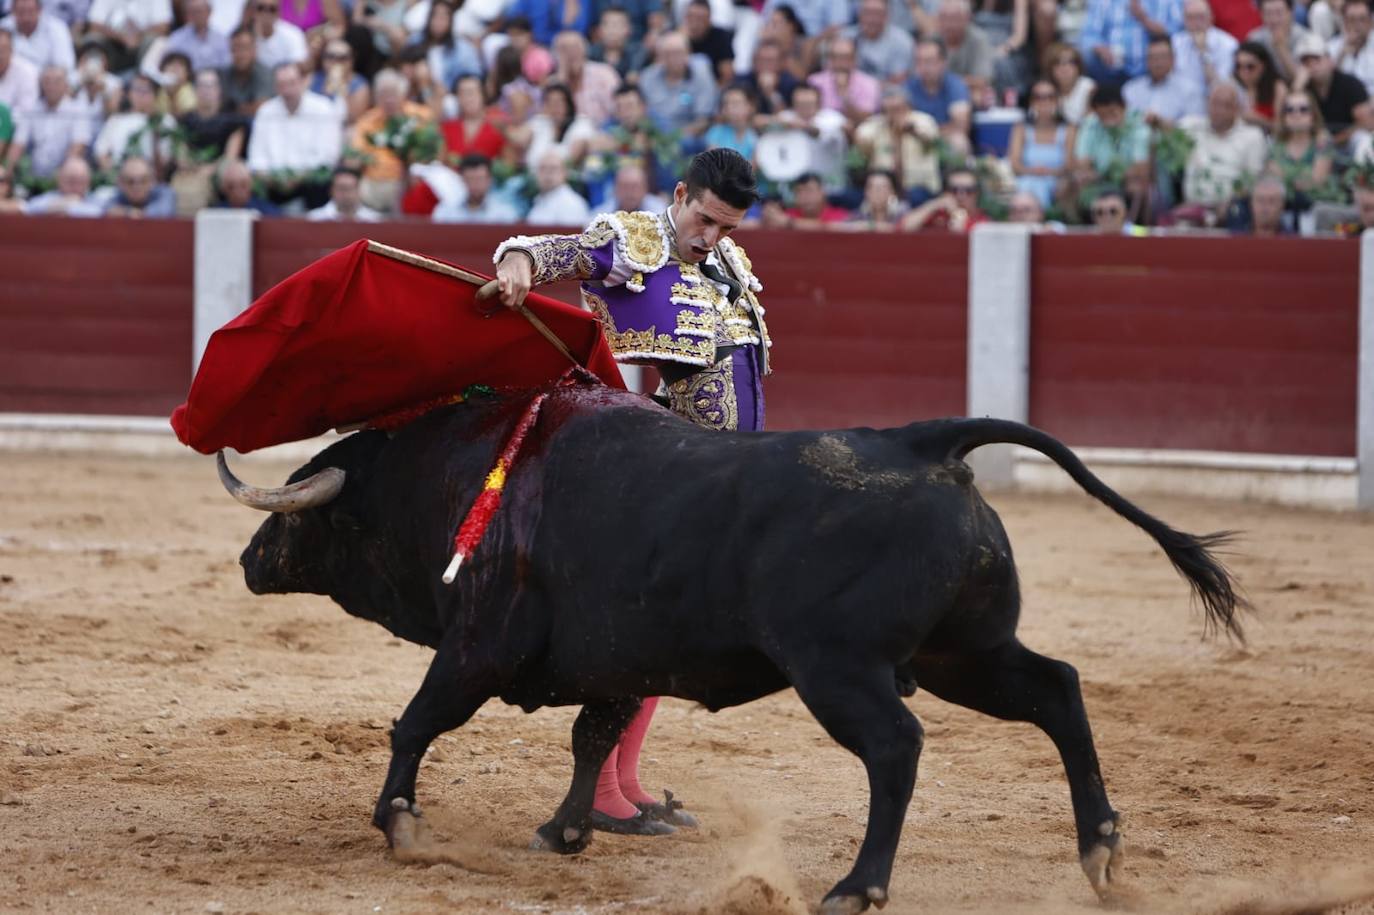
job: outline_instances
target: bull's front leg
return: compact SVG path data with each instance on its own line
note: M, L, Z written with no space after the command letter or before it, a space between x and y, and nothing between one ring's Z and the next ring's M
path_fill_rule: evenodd
M574 756L573 778L567 795L551 820L538 828L531 847L570 855L584 850L590 841L592 830L590 821L598 776L607 758L641 705L639 698L597 701L584 705L572 728L572 748Z
M386 834L390 846L401 857L421 843L419 809L415 802L415 789L419 766L426 751L436 737L463 724L494 694L488 685L478 686L467 667L476 667L470 664L459 666L455 651L446 643L440 645L420 688L394 726L391 735L392 755L386 780L374 811L373 824Z
M845 670L832 655L824 661L824 669L804 672L793 682L804 703L833 739L860 758L866 767L870 788L870 810L865 836L852 870L826 895L820 910L823 915L851 915L866 910L870 904L885 906L895 854L914 787L923 734L920 724L897 695L894 668L877 666L869 670Z

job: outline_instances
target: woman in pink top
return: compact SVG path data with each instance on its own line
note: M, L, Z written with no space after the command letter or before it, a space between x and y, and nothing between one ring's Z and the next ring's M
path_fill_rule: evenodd
M280 16L281 20L297 26L303 31L308 31L324 23L328 17L326 6L337 7L339 0L281 0ZM333 19L338 19L337 14Z

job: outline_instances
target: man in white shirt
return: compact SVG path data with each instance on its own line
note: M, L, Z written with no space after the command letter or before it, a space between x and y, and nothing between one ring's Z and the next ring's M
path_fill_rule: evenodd
M307 59L308 47L303 31L294 24L280 20L280 0L249 0L248 12L252 22L257 44L257 61L272 70L283 63L301 63Z
M185 6L186 24L172 33L167 43L166 52L181 52L190 59L193 72L208 68L219 70L230 66L231 61L228 35L217 31L210 24L211 10L210 0L186 0Z
M1371 0L1347 0L1342 9L1343 34L1331 39L1328 45L1329 52L1339 70L1358 78L1363 82L1368 92L1374 95L1374 41L1370 41L1372 20L1371 13Z
M133 68L153 40L169 33L173 14L171 0L93 0L88 17L88 34L106 50L111 71L120 72Z
M42 179L53 176L63 161L72 156L85 158L91 141L90 122L84 111L67 96L67 77L62 68L54 65L44 69L40 78L41 99L37 105L20 113L16 120L16 133L8 154L9 163L12 168L25 153L30 157L29 173Z
M550 150L541 156L536 164L535 176L540 192L535 198L525 221L532 225L559 226L584 226L590 217L589 207L585 199L569 186L566 179L566 170L561 154L554 150Z
M277 95L263 104L253 119L248 154L248 165L254 175L266 179L269 195L275 204L302 197L311 206L323 205L327 199L329 182L318 175L323 169L334 169L341 155L342 125L338 110L329 99L306 90L303 76L296 64L281 64L273 70Z
M484 224L501 224L519 222L519 215L513 207L492 193L492 179L491 160L479 154L464 156L459 165L459 172L466 190L464 200L452 199L446 200L437 206L432 215L433 221L443 223Z
M10 108L12 112L21 112L36 105L38 100L38 69L26 60L14 53L14 36L11 30L0 27L0 103Z
M75 68L76 56L69 28L59 18L43 13L40 0L14 0L11 14L0 20L0 29L8 29L13 35L13 53L39 69L52 65L61 67L68 74Z
M1241 100L1236 86L1229 81L1216 83L1209 96L1207 117L1186 117L1180 125L1192 135L1195 144L1187 162L1184 179L1185 202L1214 208L1220 216L1230 202L1236 181L1244 176L1258 177L1264 166L1267 150L1265 136L1261 128L1240 121Z
M1147 73L1128 80L1123 89L1123 96L1129 109L1141 111L1150 126L1166 129L1171 127L1185 116L1203 114L1204 106L1198 85L1178 74L1174 67L1173 47L1170 39L1160 36L1150 38L1146 54Z
M846 133L847 122L842 112L822 107L819 90L812 84L804 84L793 90L791 107L779 113L774 120L776 126L798 130L805 134L807 162L803 171L813 173L819 176L827 194L841 193L848 185L845 164L849 145Z
M26 201L23 212L32 215L64 215L76 217L98 217L103 215L103 205L91 199L91 174L89 166L81 157L71 157L62 163L56 174L56 189L36 196Z
M1184 29L1171 37L1175 58L1174 69L1179 75L1195 84L1204 99L1216 79L1229 79L1233 71L1235 52L1238 46L1237 40L1228 33L1214 26L1211 9L1207 0L1185 0L1183 11Z
M380 213L363 205L360 193L361 173L355 169L343 167L336 169L332 177L330 189L330 202L321 207L310 211L305 215L308 221L344 221L377 222L383 218Z
M612 193L594 210L594 215L612 213L620 211L629 212L641 211L655 213L663 212L666 208L666 202L660 197L649 193L649 179L647 171L640 164L628 162L620 166L616 173Z

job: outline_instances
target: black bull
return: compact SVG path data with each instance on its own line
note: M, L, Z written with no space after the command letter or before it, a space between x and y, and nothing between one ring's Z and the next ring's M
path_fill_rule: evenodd
M535 843L568 854L587 846L596 774L644 696L676 696L718 711L792 687L829 735L864 762L872 796L866 834L853 868L826 896L824 912L854 912L883 901L914 782L923 729L901 699L913 680L937 697L1004 719L1035 723L1053 740L1067 769L1081 863L1098 892L1105 892L1122 849L1118 821L1105 792L1074 667L1028 650L1016 639L1020 593L1010 545L997 515L981 497L962 458L979 445L1014 442L1048 455L1090 494L1153 537L1202 602L1208 623L1238 634L1239 599L1227 571L1209 553L1226 535L1193 536L1173 530L1103 485L1062 443L1035 429L1006 421L953 419L913 424L900 429L736 434L700 430L635 396L598 387L555 390L511 475L502 508L453 586L440 583L454 533L524 402L518 399L477 401L434 411L396 433L361 432L327 448L291 478L302 482L330 466L346 472L341 488L324 504L272 513L242 555L248 587L256 593L306 592L330 596L351 614L377 621L398 636L437 649L429 672L392 732L392 760L374 820L392 839L410 826L420 759L435 736L460 726L492 696L522 707L582 704L573 729L574 775L565 799Z

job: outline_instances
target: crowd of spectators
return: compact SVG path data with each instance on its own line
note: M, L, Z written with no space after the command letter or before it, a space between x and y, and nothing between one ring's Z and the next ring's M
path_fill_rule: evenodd
M599 211L663 207L688 156L703 148L731 147L757 164L764 196L749 218L765 226L868 231L963 231L990 219L1142 235L1157 227L1207 227L1269 235L1358 226L1374 222L1374 52L1368 0L1008 0L0 0L0 212L162 218L219 206L315 220L429 219L438 222L576 225Z

